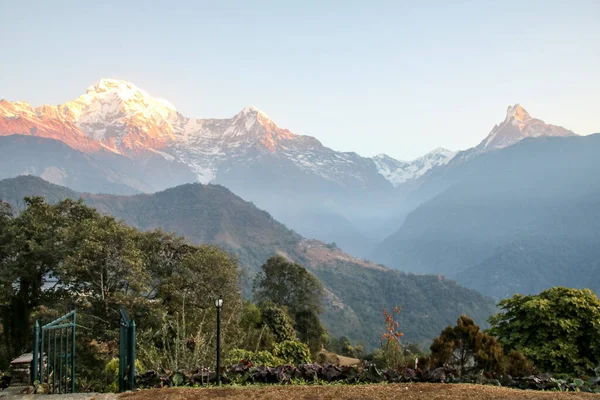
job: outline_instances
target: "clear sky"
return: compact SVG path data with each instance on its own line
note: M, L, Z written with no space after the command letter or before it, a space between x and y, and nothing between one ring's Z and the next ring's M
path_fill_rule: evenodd
M329 147L368 156L383 152L401 159L412 159L440 146L460 150L477 144L504 116L508 104L520 103L534 116L582 134L600 132L600 0L545 1L332 1L325 0L233 1L60 1L0 0L0 99L28 101L34 105L57 104L74 99L102 77L129 80L155 96L170 100L182 114L191 117L230 117L247 105L255 105L271 117L277 124L299 134L315 136Z

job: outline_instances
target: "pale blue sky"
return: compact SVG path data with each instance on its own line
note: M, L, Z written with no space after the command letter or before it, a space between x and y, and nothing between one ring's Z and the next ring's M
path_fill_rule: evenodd
M519 102L534 116L583 134L600 132L600 1L359 1L120 1L52 1L0 0L0 99L29 101L34 105L63 103L85 92L87 87L105 76L131 81L155 96L167 99L188 117L230 117L249 104L264 110L277 124L296 133L314 136L335 150L354 151L367 156L383 152L402 159L411 159L439 146L462 150L478 143L504 116L507 105Z

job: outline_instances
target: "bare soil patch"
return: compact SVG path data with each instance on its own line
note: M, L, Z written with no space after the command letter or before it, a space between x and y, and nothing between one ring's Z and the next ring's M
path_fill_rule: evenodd
M600 399L600 395L584 393L570 393L529 391L490 386L463 384L433 384L418 383L414 384L387 384L353 385L309 386L273 386L230 388L182 388L145 390L121 395L121 399L128 400L154 399L159 400L200 400L209 399L256 400L260 399L269 400L378 400L398 399L415 400L455 400L459 399L482 400L489 400L512 399L518 400L591 399Z

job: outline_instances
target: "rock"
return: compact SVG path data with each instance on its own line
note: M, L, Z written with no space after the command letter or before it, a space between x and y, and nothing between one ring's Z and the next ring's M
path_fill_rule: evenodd
M489 379L487 384L489 385L496 386L502 386L501 382L497 379Z

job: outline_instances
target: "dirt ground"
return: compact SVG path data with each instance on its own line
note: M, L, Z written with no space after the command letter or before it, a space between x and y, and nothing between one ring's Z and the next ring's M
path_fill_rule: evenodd
M199 400L203 399L262 400L316 400L320 399L343 400L383 400L394 399L419 400L454 400L459 399L482 400L513 399L517 400L592 399L600 400L600 395L584 393L570 393L526 391L497 387L478 385L456 384L424 384L387 384L353 385L309 386L273 386L230 388L170 389L143 390L133 393L122 394L120 399L127 400L154 399L159 400Z

